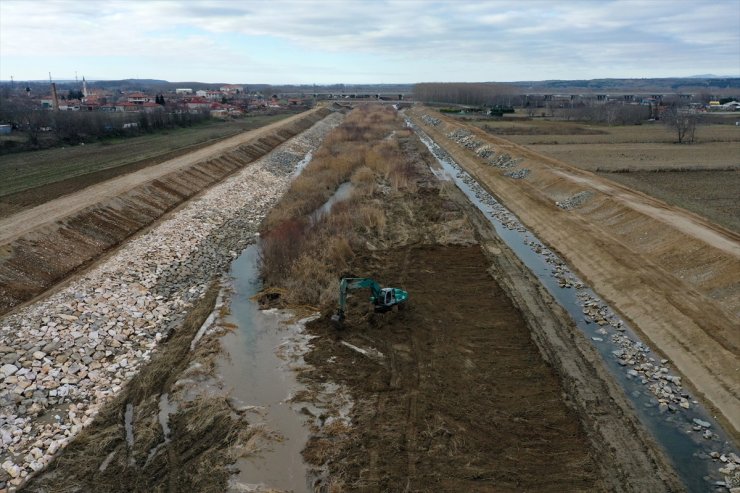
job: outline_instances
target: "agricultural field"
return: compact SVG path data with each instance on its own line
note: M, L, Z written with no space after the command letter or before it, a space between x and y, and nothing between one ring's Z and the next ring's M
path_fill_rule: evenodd
M38 151L22 152L0 156L0 218L60 196L80 190L90 185L147 167L198 149L241 132L257 128L286 118L289 114L257 116L226 122L212 122L189 128L177 129L125 139L112 139L92 144L62 147Z
M641 171L622 173L599 173L604 177L688 210L701 215L734 232L740 232L740 169L726 170L679 172L663 171L659 172Z
M712 123L698 126L695 144L675 144L675 136L662 124L655 122L638 125L618 126L594 125L568 121L534 120L514 121L510 120L469 122L491 134L514 142L573 166L600 174L605 177L701 215L731 230L740 231L740 165L740 128L731 123L735 120L718 118Z

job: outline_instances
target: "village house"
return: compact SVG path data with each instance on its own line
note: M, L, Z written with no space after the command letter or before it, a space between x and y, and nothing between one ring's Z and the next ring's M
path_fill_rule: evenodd
M196 96L203 98L213 101L220 101L224 95L220 91L204 90L200 90L196 91Z
M126 101L122 102L115 103L115 108L117 112L137 112L141 109L141 105L133 102Z
M220 88L220 92L224 94L232 95L236 94L240 94L244 93L244 90L243 86L239 85L228 84L221 87Z
M151 97L143 93L139 92L135 92L127 95L127 102L136 104L140 105L151 101Z
M192 98L185 102L187 109L192 112L197 112L201 110L209 110L211 106L211 102L210 102L204 98L200 97Z

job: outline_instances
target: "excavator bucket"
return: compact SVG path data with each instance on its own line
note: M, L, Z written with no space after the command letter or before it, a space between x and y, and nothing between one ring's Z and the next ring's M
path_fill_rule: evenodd
M340 327L341 327L345 318L343 311L340 310L331 317L331 321L335 326Z

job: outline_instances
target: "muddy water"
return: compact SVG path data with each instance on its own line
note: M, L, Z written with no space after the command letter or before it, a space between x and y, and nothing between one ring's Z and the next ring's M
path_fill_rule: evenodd
M491 222L500 237L540 281L551 294L569 313L578 327L595 346L611 373L621 385L632 403L639 418L666 452L689 491L703 492L715 488L715 483L724 479L717 469L725 464L714 464L709 457L712 452L729 453L738 451L716 420L711 417L707 411L689 396L691 409L680 408L667 414L659 412L656 398L642 382L628 373L629 367L622 367L613 354L621 348L607 336L601 337L594 330L597 326L583 317L584 300L593 301L613 314L611 309L596 293L565 267L562 261L519 222L517 218L490 195L427 135L407 119L407 124L416 131L421 140L435 157L441 169L432 170L439 179L451 179ZM624 321L620 321L621 332L649 352L649 348ZM711 423L710 429L714 436L710 439L705 439L695 425L695 419ZM553 265L561 265L558 272L580 288L562 288L554 273Z
M261 449L257 454L240 460L237 464L240 470L237 481L248 487L247 491L258 491L270 488L296 492L309 491L308 480L308 468L302 459L301 452L310 434L302 416L286 401L300 388L294 373L275 351L286 339L292 336L296 326L280 323L285 317L274 311L260 311L257 304L250 299L260 289L258 259L258 247L254 245L249 247L232 263L231 270L234 291L230 301L231 314L230 321L238 327L223 338L223 345L226 356L218 365L219 372L234 399L242 406L255 406L250 412L249 421L252 425L263 424L267 433L257 442Z

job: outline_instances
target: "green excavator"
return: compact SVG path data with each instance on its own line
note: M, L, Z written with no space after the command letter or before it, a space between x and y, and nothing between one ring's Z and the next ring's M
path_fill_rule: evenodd
M372 294L370 300L373 303L375 312L386 312L390 310L395 306L402 310L408 298L408 293L402 289L389 287L383 289L375 280L368 278L342 278L340 283L339 304L337 312L331 319L335 324L341 324L345 317L346 298L348 290L353 289L370 288Z

